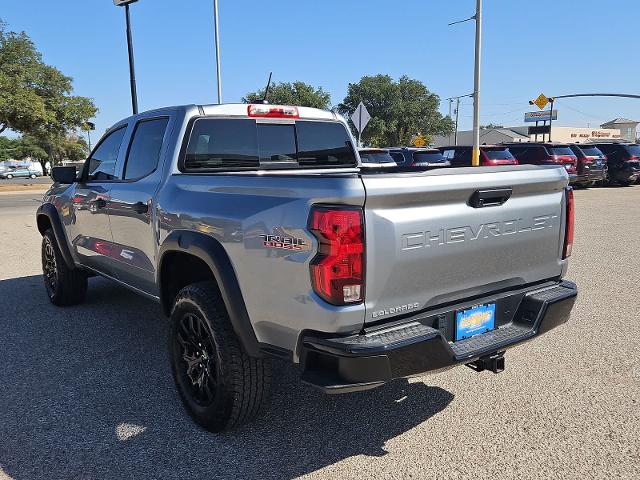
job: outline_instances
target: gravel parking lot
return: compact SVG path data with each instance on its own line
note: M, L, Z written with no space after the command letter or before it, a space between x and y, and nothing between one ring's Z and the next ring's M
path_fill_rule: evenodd
M576 281L581 291L570 322L546 336L508 352L504 373L476 373L464 367L434 375L394 382L376 390L342 396L326 396L299 383L294 367L278 364L272 401L263 418L239 431L221 435L210 434L195 426L181 407L171 379L166 349L167 325L157 305L104 280L91 279L87 303L63 310L49 305L40 278L40 237L34 223L38 194L0 194L0 324L2 343L0 358L0 478L26 479L55 478L299 478L553 478L570 479L637 478L640 470L640 325L638 313L640 214L640 187L577 190L576 240L568 278Z

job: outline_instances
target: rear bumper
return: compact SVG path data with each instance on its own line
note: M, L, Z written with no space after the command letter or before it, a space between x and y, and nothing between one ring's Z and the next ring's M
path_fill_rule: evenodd
M549 331L567 321L577 295L577 287L573 282L562 281L529 288L494 297L490 296L474 300L472 304L479 304L500 300L510 318L495 330L453 343L446 340L450 335L443 321L437 329L438 319L453 315L457 309L469 307L468 303L456 305L433 312L427 312L359 334L348 336L331 336L309 333L303 337L301 356L303 368L302 380L329 393L343 393L374 388L390 380L469 363L505 350Z

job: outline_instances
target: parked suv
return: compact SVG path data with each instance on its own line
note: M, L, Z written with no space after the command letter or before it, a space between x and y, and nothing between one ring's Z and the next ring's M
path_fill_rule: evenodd
M184 406L197 423L214 432L232 428L253 418L268 398L272 357L299 365L303 381L329 394L373 389L390 380L466 364L477 371L502 371L505 350L536 337L568 321L577 293L576 284L564 280L573 243L574 200L565 169L527 166L418 170L391 172L362 169L347 123L337 113L304 107L238 104L234 105L192 105L155 110L123 119L108 130L90 155L79 177L73 167L53 167L53 183L36 214L37 226L43 238L41 255L45 290L51 303L62 307L83 302L91 275L102 275L159 304L170 319L168 346L171 372Z
M626 186L640 179L640 145L629 143L596 143L595 146L603 152L607 158L608 173L607 178L608 182Z
M573 152L567 144L546 142L523 142L521 143L508 143L504 144L518 161L521 164L546 165L554 165L563 166L566 170L569 176L570 185L577 181L577 158Z
M39 171L25 167L19 167L11 169L1 172L0 173L0 178L4 179L21 178L31 178L33 179L37 177L43 175Z
M480 166L516 165L520 162L511 154L508 148L502 145L482 145L480 148ZM472 154L473 148L470 146L447 146L439 148L446 160L450 161L452 167L468 166L472 166Z
M442 154L438 149L432 148L402 147L390 147L388 149L392 157L399 167L446 167L450 166L450 162L446 160Z
M571 144L570 148L576 156L578 160L577 171L577 177L575 184L585 187L594 185L596 182L600 182L605 179L607 172L607 157L595 145L589 144Z
M379 168L389 169L397 167L397 164L387 149L373 148L360 148L358 151L362 164L362 168L372 169Z

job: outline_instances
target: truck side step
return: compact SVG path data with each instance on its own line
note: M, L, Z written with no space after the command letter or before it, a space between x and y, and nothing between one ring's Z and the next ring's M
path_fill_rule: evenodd
M465 365L477 372L481 372L485 370L489 370L496 374L502 372L505 367L505 363L504 352L497 352L497 353L490 355L482 357L475 361Z

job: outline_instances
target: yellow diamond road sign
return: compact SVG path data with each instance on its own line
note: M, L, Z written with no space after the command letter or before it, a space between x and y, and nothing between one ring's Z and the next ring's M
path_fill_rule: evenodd
M549 100L545 95L541 93L534 102L535 105L539 107L540 110L544 109L549 102Z
M417 147L424 147L426 144L425 138L420 135L417 135L413 140L413 145Z

